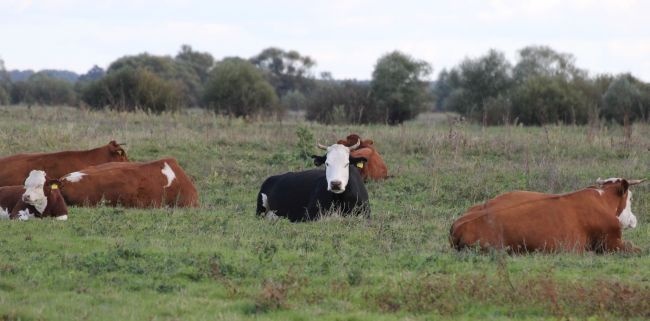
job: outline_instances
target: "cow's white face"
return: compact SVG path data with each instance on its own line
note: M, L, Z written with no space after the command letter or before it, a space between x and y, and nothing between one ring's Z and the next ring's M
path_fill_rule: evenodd
M349 179L349 164L350 148L340 144L335 144L328 147L327 152L325 165L326 167L326 171L327 187L328 191L339 194L344 192L347 186Z
M47 205L47 198L44 192L44 185L46 181L45 172L40 170L32 170L26 180L24 185L25 191L22 196L22 200L26 203L30 205L34 206L39 213L43 213Z
M618 217L621 227L625 229L630 228L635 228L637 224L637 220L636 216L632 213L631 206L632 196L632 192L628 190L627 195L626 206L624 209Z

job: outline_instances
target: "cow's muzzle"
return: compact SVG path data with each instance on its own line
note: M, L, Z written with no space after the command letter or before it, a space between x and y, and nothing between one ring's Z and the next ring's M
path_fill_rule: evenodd
M344 188L342 186L342 182L337 180L335 180L330 182L330 191L334 192L335 193L340 193L344 192Z

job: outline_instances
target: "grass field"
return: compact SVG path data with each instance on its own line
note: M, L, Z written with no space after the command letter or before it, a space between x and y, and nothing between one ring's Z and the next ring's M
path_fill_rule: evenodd
M117 208L71 208L70 220L0 221L0 320L450 320L560 320L650 319L650 184L635 187L633 209L639 220L638 228L624 231L624 237L643 249L642 255L596 254L521 255L458 253L450 248L447 237L451 222L470 206L506 191L521 189L558 193L575 190L592 184L599 177L650 178L650 125L635 125L632 140L624 144L622 128L602 126L598 128L555 126L543 128L500 127L486 128L447 121L444 116L429 115L401 126L326 126L302 122L246 122L194 111L184 114L154 115L80 111L70 108L42 108L4 107L0 109L0 156L29 151L51 151L94 148L112 139L128 143L127 150L132 161L145 161L173 155L195 181L201 196L202 208L137 210ZM315 142L330 143L352 131L373 139L387 162L392 179L367 183L372 209L372 220L334 217L311 223L268 222L254 217L256 194L262 181L269 175L314 167L299 155L305 150L316 153Z

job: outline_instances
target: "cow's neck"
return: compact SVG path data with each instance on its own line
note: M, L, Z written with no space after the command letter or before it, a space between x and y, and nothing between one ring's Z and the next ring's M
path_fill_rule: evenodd
M61 194L57 192L52 192L48 198L48 204L43 213L38 214L43 217L51 216L55 216L59 214L67 213L67 209L65 206L65 202Z
M105 156L108 153L106 145L101 147L95 148L90 150L78 151L73 151L61 152L61 156L66 156L83 157L83 159L95 165L103 163L107 160Z
M601 187L603 188L598 188L594 191L596 192L595 196L598 201L612 213L617 216L622 209L623 208L619 209L622 197L620 194L619 189L615 187Z

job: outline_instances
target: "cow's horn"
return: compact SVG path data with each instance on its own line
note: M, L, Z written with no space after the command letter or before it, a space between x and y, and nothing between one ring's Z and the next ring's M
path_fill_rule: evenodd
M328 149L328 146L323 145L319 143L318 142L317 147L321 149L326 150Z
M599 177L596 181L596 184L601 185L603 185L605 182L605 180L603 180Z
M628 182L630 186L635 185L637 185L646 181L648 179L642 179L638 180L628 180Z
M354 143L354 145L349 147L349 149L350 151L355 150L360 146L361 140L360 138L355 145Z
M116 143L121 146L125 146L128 144L126 143Z

